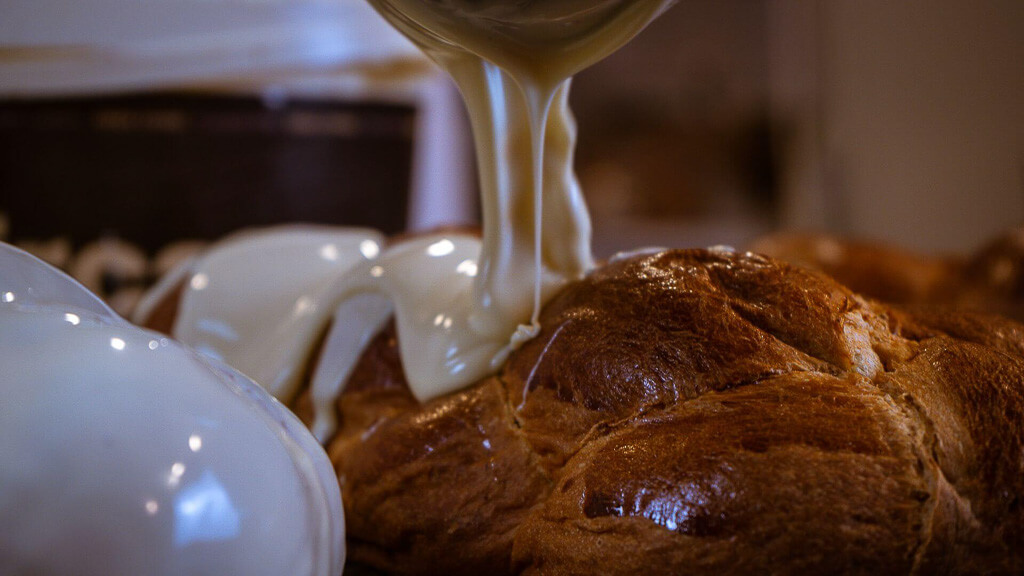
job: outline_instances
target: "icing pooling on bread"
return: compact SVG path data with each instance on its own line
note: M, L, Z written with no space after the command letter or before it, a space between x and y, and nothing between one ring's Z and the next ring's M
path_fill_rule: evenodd
M230 573L336 576L344 563L344 521L336 480L321 448L295 418L250 381L220 363L202 358L170 339L130 325L65 275L13 248L0 243L0 387L4 392L0 417L0 573L99 574Z
M174 288L180 287L177 316L171 334L209 356L223 360L257 381L283 402L289 403L306 375L305 367L315 360L308 375L315 411L313 430L318 439L327 440L334 428L333 403L366 345L393 313L402 335L402 354L411 388L421 401L472 383L482 375L498 370L512 348L507 332L493 333L494 327L476 316L477 310L472 306L482 240L470 234L430 234L385 247L380 236L363 231L282 227L246 233L224 241L184 268L147 297L150 302L175 297ZM148 304L135 319L145 324L155 305ZM310 357L321 338L325 338L317 359ZM548 291L559 285L551 281Z

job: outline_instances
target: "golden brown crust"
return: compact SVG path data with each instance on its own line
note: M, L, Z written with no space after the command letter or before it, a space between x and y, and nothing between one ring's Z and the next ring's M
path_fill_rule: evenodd
M758 239L750 246L750 250L802 266L820 270L831 276L855 292L895 304L920 304L942 299L955 287L949 285L961 274L962 263L954 258L933 257L886 245L840 238L821 234L779 233Z
M370 354L388 361L370 361L339 401L343 430L328 448L341 478L350 531L349 552L355 560L400 574L654 574L1017 573L1022 571L1024 467L1024 339L1018 324L972 315L897 312L864 300L825 276L757 256L691 251L674 251L612 264L569 287L544 309L541 334L514 354L500 374L464 391L418 406L402 387L364 384L376 363L394 375L398 356L380 355L395 346L393 334L379 338Z
M761 238L751 246L752 250L802 266L824 271L858 293L893 304L969 310L1000 314L1024 322L1024 227L1005 232L986 244L966 259L918 254L892 246L851 240L817 234L782 233Z
M912 469L913 456L905 425L884 396L864 383L815 373L793 372L724 393L712 393L623 424L607 436L584 447L568 464L558 488L541 513L531 518L518 560L528 567L542 561L546 573L590 573L609 560L601 549L609 545L622 549L622 556L601 572L608 574L824 573L846 567L889 573L908 573L912 559L906 552L917 546L922 508L928 497L927 486ZM573 553L573 547L586 547L587 554Z

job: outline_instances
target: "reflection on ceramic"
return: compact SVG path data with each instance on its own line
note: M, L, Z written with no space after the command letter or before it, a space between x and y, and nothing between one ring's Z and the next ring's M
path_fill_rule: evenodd
M295 417L250 381L216 361L201 357L167 338L130 326L68 277L10 246L0 246L0 425L0 574L217 574L338 576L344 560L344 525L338 485L326 455Z
M98 298L69 277L59 272L25 252L5 244L0 245L0 303L23 305L78 308L114 322L117 318L115 313Z

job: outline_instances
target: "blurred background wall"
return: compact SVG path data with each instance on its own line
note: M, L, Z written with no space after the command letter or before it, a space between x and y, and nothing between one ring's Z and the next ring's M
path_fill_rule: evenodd
M577 169L594 218L596 251L599 256L639 245L694 246L724 243L738 245L774 227L777 218L776 151L772 141L773 121L769 98L769 3L763 0L688 0L677 3L622 50L574 78L572 102L580 127Z
M928 252L963 252L1002 230L1024 221L1024 3L1017 0L940 0L893 2L878 0L833 0L818 2L779 0L769 3L770 81L774 119L783 162L780 166L780 222L787 226L810 227L895 243Z
M576 78L573 98L581 126L579 168L599 230L628 244L667 244L743 243L753 236L775 227L827 232L892 243L927 252L966 252L996 233L1024 222L1024 3L1017 0L917 0L898 2L879 0L696 0L680 2L624 50ZM599 252L619 240L598 236Z

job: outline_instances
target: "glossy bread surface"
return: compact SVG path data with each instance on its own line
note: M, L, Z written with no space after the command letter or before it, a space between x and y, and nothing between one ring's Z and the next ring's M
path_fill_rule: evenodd
M863 300L830 278L756 255L693 250L641 256L608 265L564 290L543 311L541 334L512 355L503 372L468 389L418 405L405 389L393 332L384 332L366 353L337 405L342 429L327 448L339 474L348 512L352 558L391 573L452 574L654 574L1017 573L1023 569L1024 483L1024 340L1019 324L978 315L901 312Z

